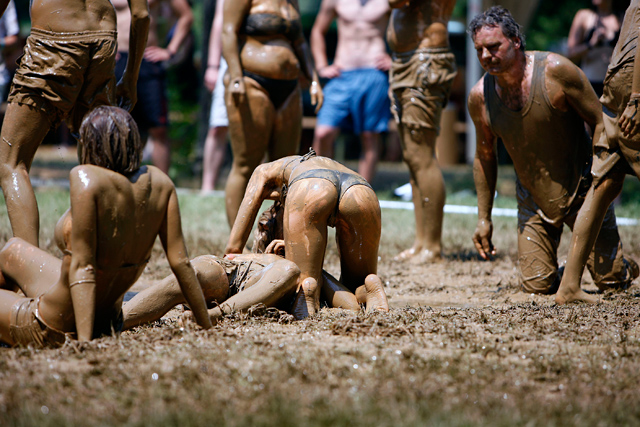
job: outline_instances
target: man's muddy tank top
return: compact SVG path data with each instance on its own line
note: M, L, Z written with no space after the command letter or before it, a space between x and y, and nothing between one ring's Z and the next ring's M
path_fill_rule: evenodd
M495 85L495 77L485 73L484 80L484 93L489 125L493 133L502 140L513 161L519 182L530 193L538 207L542 217L549 222L555 223L563 219L568 212L578 188L583 172L588 172L591 155L591 144L584 125L584 121L575 110L561 111L552 106L545 86L545 63L548 52L531 52L534 56L533 72L530 93L523 108L518 111L510 110L498 97Z

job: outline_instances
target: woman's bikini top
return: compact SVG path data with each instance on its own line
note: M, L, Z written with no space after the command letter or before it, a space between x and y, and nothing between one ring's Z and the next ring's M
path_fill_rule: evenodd
M279 15L271 13L258 13L254 14L248 14L240 31L246 35L254 37L265 36L276 36L281 35L291 40L298 38L301 33L302 29L300 21L287 19Z

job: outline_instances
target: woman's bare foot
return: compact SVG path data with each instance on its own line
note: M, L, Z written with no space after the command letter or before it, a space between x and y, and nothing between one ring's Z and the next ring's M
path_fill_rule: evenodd
M412 263L417 264L437 262L441 261L442 257L440 252L436 252L426 249L421 249L414 247L408 249L403 251L392 259L395 261L409 261Z
M366 308L365 312L367 313L376 310L389 312L389 305L383 286L381 279L376 274L371 274L366 277L364 286L366 290Z
M318 290L317 281L309 276L303 282L296 296L293 306L292 313L295 319L300 320L315 314L318 310L319 306L319 302L316 296Z
M578 290L577 292L571 292L563 291L559 290L556 294L555 298L555 302L559 305L563 305L567 303L574 302L582 302L592 304L598 303L598 298L592 295L588 294L582 290Z

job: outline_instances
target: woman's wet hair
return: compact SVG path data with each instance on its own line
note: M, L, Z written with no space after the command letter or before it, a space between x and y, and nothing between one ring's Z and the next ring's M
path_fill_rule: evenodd
M273 202L275 203L260 215L256 229L254 233L254 240L252 248L252 253L264 253L268 245L274 240L279 239L283 239L283 224L282 220L284 208L280 202Z
M80 129L80 142L82 146L81 160L83 164L90 164L103 167L124 174L131 173L139 169L142 155L142 144L137 125L129 113L121 108L108 106L101 106L88 113L83 120Z
M500 27L504 35L510 39L515 38L520 41L520 50L525 51L525 36L522 31L522 28L514 19L509 10L501 6L493 6L480 14L476 15L470 23L467 32L473 41L478 31L479 31L484 27Z

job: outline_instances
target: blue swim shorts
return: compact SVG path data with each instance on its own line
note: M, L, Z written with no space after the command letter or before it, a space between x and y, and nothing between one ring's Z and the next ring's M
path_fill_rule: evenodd
M337 127L345 131L351 131L357 134L367 131L378 133L387 131L390 117L390 102L388 94L388 73L375 69L357 69L342 72L340 76L329 81L324 88L324 102L317 118L317 125Z

